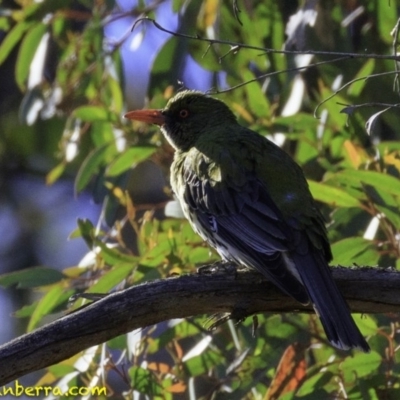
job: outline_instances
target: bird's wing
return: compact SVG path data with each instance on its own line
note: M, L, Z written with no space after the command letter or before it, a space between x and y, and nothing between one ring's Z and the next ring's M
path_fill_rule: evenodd
M320 318L328 338L336 347L343 349L356 347L364 351L369 351L369 347L352 319L347 305L331 276L327 261L331 255L322 222L322 218L318 212L313 215L306 203L293 217L284 216L272 198L265 184L260 182L252 173L240 180L240 186L236 185L228 179L221 179L218 183L201 173L198 165L188 162L182 164L184 185L180 185L187 215L197 229L224 257L255 268L282 290L295 299L304 304L311 300Z
M294 264L286 254L298 247L305 252L309 250L307 241L300 231L295 229L287 223L263 184L250 174L237 186L226 181L214 182L206 176L201 177L191 166L191 162L182 164L184 183L183 199L186 205L189 219L194 220L189 214L195 215L198 231L212 243L224 257L255 268L284 291L302 303L308 303L309 297L304 287Z

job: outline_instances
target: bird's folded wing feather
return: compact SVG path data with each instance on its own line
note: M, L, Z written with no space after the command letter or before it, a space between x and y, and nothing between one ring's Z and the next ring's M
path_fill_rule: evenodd
M307 303L309 299L295 268L285 254L301 244L307 246L307 241L302 236L301 232L296 230L285 221L280 211L269 195L266 187L255 178L250 175L239 188L226 182L213 182L205 176L201 178L187 162L183 167L183 174L185 182L184 201L189 208L189 212L194 213L200 225L200 229L205 237L212 237L220 253L221 247L233 260L255 268L289 295L303 303Z

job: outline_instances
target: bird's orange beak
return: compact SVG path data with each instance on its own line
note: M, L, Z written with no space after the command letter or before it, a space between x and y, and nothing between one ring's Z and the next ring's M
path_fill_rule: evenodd
M147 110L139 110L131 111L125 114L124 117L125 118L138 121L149 123L156 124L160 126L166 123L166 119L165 117L160 110L150 109Z

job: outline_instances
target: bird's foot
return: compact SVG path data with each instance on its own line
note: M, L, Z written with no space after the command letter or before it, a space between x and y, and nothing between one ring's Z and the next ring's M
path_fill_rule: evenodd
M238 325L246 320L250 316L246 310L242 308L236 308L230 313L218 313L213 315L207 320L205 324L205 328L210 331L214 331L216 328L230 320L234 320L236 326ZM252 315L252 336L254 337L256 336L256 332L258 328L258 319L257 315Z
M69 297L68 304L68 306L72 306L75 301L81 298L84 299L91 301L92 303L95 302L100 300L109 295L108 293L77 293ZM81 310L81 309L86 307L91 304L91 303L87 303L76 309L69 312L67 313L69 314Z
M214 263L209 265L204 265L197 268L197 273L200 274L214 274L219 272L224 273L235 274L236 276L237 266L231 262L227 261L218 261Z
M231 319L231 313L217 313L208 318L205 323L205 328L210 331L213 331L218 327L226 322L230 319Z

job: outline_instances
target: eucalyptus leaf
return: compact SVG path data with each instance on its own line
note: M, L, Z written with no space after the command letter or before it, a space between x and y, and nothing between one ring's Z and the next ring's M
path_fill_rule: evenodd
M309 187L314 198L319 201L323 202L330 205L334 207L360 207L360 203L357 198L353 197L345 191L327 184L312 181L308 180Z
M131 147L115 158L109 165L106 171L106 176L117 176L141 162L146 160L158 149L154 147Z
M107 159L107 155L114 150L113 144L107 143L91 151L86 158L79 169L79 170L75 179L74 189L76 194L80 193L88 184L95 174L99 171L100 167L106 163Z
M30 70L32 61L35 55L38 48L39 44L42 39L48 28L46 24L40 23L30 29L26 34L22 42L21 46L19 50L18 57L16 65L16 70L15 75L16 81L21 90L25 90L25 83L28 77L28 74ZM44 75L44 71L41 71L41 74ZM44 60L42 63L44 67Z
M64 275L59 271L55 269L46 267L32 267L0 275L0 286L5 287L9 287L15 285L19 288L30 288L43 286L53 284L59 281L64 278Z
M33 25L34 25L34 21L25 21L23 20L16 24L8 33L2 41L0 45L0 66L6 60L10 53L14 48L28 29Z

